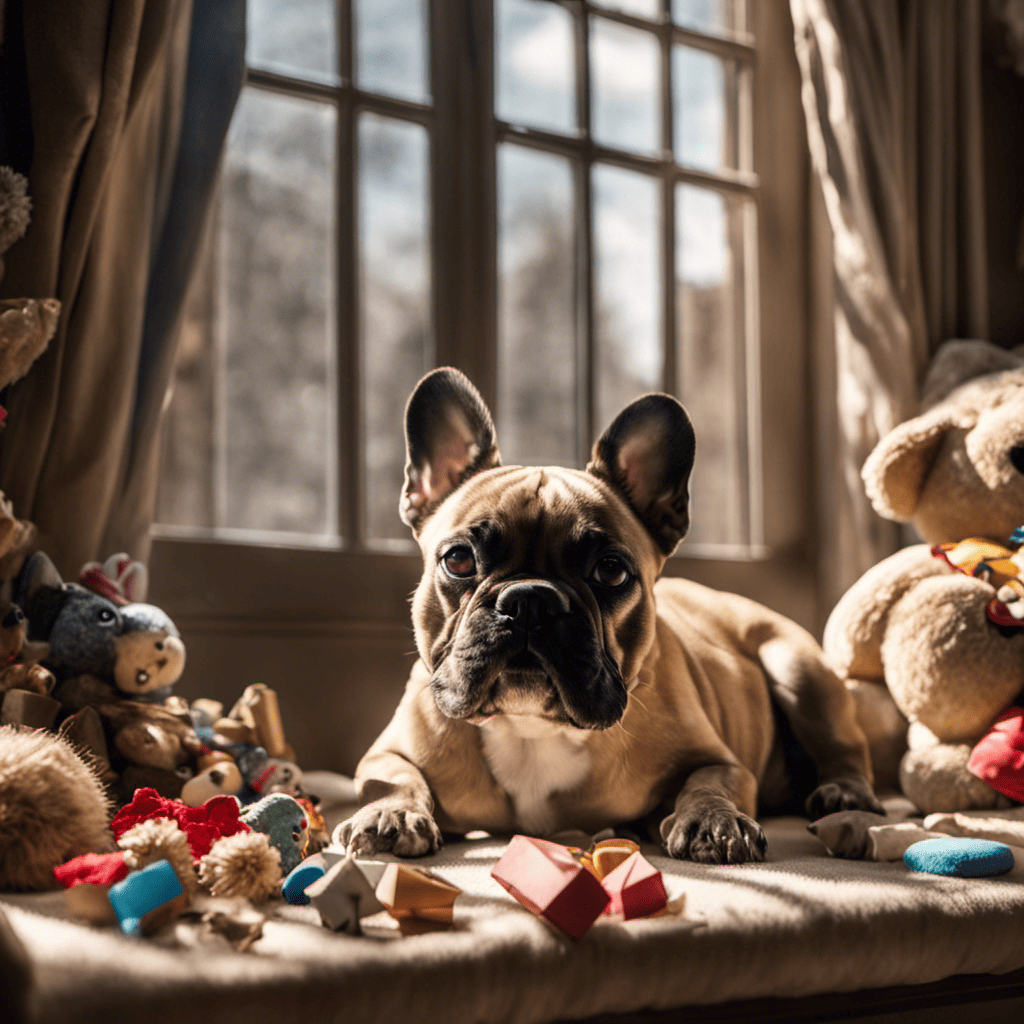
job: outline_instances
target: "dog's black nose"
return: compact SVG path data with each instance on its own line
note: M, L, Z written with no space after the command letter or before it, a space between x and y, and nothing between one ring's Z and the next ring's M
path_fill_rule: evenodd
M542 616L549 617L569 612L569 603L567 597L554 585L542 580L531 580L511 583L505 586L499 594L495 606L498 613L509 617L518 625L528 628L537 622Z
M24 621L25 617L21 608L17 606L13 606L4 617L0 624L4 629L9 629L19 625Z

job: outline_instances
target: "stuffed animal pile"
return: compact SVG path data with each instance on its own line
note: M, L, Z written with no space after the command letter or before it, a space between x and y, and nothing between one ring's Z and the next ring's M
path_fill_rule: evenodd
M865 464L862 475L875 510L889 519L911 523L926 543L906 547L869 570L842 598L827 621L824 651L859 699L875 760L882 766L893 750L905 749L898 771L900 789L925 813L1001 807L1024 797L1024 710L1016 704L1024 689L1024 586L1019 576L1024 560L1024 350L1008 351L981 341L951 341L939 348L925 382L921 413L884 436Z
M146 580L144 567L122 554L84 567L79 583L65 583L45 553L37 552L29 558L14 584L17 605L27 618L32 653L54 684L49 695L41 682L36 696L14 689L4 696L5 719L19 724L46 727L55 724L94 759L115 803L128 802L138 788L152 788L164 795L196 806L215 794L238 795L245 803L272 792L298 794L302 774L285 739L274 691L259 684L249 687L228 716L218 703L200 699L193 708L170 691L185 669L185 648L176 626L160 608L144 603ZM16 717L22 707L30 710L31 720Z

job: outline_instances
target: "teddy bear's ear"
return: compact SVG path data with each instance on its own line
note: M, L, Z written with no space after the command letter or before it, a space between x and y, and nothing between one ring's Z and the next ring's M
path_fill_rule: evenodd
M924 481L947 430L956 424L957 418L953 409L948 406L939 406L894 428L878 443L865 462L862 473L867 495L876 511L885 518L902 522L909 521L917 506Z

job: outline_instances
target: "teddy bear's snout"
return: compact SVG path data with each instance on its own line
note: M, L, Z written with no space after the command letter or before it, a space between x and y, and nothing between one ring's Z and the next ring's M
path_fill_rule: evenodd
M180 637L163 631L139 631L126 634L115 641L116 655L114 674L117 686L124 692L135 693L149 692L155 689L172 684L181 676L185 661L185 647Z

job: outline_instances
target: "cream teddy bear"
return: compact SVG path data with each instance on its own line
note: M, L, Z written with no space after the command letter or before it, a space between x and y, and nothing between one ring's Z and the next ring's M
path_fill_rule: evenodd
M899 762L899 785L923 813L1006 806L1009 801L966 767L972 750L995 720L1024 690L1024 592L1016 576L1024 562L1018 551L1024 517L1024 347L1011 352L980 341L950 341L938 350L923 387L922 413L892 430L871 452L862 473L868 495L880 516L912 524L927 543L906 547L870 569L840 600L826 624L823 643L827 656L857 698L878 762L906 738L907 751Z

